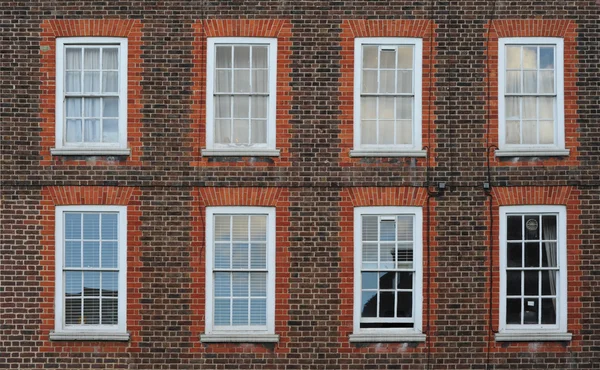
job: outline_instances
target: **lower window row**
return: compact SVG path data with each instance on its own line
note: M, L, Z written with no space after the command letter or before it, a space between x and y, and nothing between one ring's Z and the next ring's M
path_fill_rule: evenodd
M56 333L126 333L126 251L127 209L123 206L57 206L56 211ZM208 207L206 237L206 335L248 335L275 334L275 207ZM415 334L422 333L423 291L423 217L421 207L356 207L354 213L354 334L368 336ZM500 208L500 333L566 333L567 294L566 243L566 208L562 206L509 206Z

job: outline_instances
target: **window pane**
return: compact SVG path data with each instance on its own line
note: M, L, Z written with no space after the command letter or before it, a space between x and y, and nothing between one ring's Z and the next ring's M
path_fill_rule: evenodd
M65 267L81 267L81 241L65 241L65 261L64 263Z
M522 106L522 117L525 119L536 119L537 117L537 98L535 97L523 97L525 98L521 98Z
M66 141L69 142L81 142L82 140L82 128L81 126L82 120L78 120L69 119L67 120L66 137Z
M538 98L539 110L539 117L543 119L553 119L554 117L554 98L550 97L548 98L544 97L540 97Z
M384 70L380 72L380 93L394 93L396 89L395 88L395 77L396 71L393 70L391 71Z
M408 318L412 317L412 309L413 303L412 292L398 292L397 317L404 318Z
M366 71L363 71L362 80L362 90L360 90L364 93L376 93L378 89L378 74L376 70L370 70Z
M505 103L506 107L505 111L506 119L511 120L520 119L519 98L515 97L506 97Z
M398 49L398 68L409 69L413 68L413 47L411 46L399 46Z
M215 120L215 142L218 143L228 144L231 143L231 120Z
M102 267L107 268L117 268L118 258L118 249L116 241L112 241L108 242L104 241L102 244L102 252L101 250L102 258Z
M361 276L362 282L362 288L363 290L370 289L378 289L378 273L374 272L362 272Z
M396 99L396 119L403 119L412 120L412 115L413 97L400 97Z
M540 121L539 124L540 128L539 137L540 144L553 144L554 142L554 122L552 121Z
M413 138L412 129L412 121L406 120L397 121L396 140L396 144L412 144L412 136Z
M395 292L381 292L380 294L379 313L379 317L395 317ZM405 292L400 294L406 294ZM400 310L400 307L397 309ZM411 304L412 306L412 301Z
M267 317L266 308L266 299L251 299L250 325L266 325L266 315Z
M65 299L65 325L77 325L82 324L81 320L82 308L82 299Z
M521 63L521 47L519 46L506 46L506 62L507 68L512 69L520 69Z
M251 245L251 268L255 268L259 269L266 268L266 258L267 260L266 251L266 244L261 243L257 244L255 243Z
M553 325L556 324L556 299L552 298L553 299L542 299L542 317L541 324Z
M543 69L553 69L554 67L554 47L540 47L540 68Z
M252 64L253 68L267 68L268 66L268 47L264 46L253 46L252 51Z
M557 244L554 242L546 242L542 244L542 267L557 267Z
M81 239L81 213L65 213L65 239Z
M525 267L539 267L539 257L540 259L539 251L540 253L539 243L535 242L533 243L525 243Z
M234 49L234 68L249 68L250 66L250 46L235 46Z
M378 68L378 46L363 46L363 68Z
M231 103L232 99L231 96L215 96L215 117L218 118L227 118L231 117Z
M507 121L506 124L506 143L509 144L519 144L520 142L520 125L519 121Z
M249 267L248 250L249 247L248 244L242 243L234 243L232 247L232 268L237 269L245 269Z
M216 67L219 68L231 68L232 52L232 47L230 46L217 46L216 49Z
M119 117L118 107L119 103L119 98L110 98L106 97L108 98L103 98L103 117ZM85 101L89 100L91 99L85 99L87 100Z
M109 119L107 120L103 120L103 129L102 136L103 134L102 141L105 142L117 142L118 140L118 120L113 119Z
M379 289L382 290L390 290L395 288L395 283L396 273L394 272L383 272L379 274Z
M397 289L413 289L413 273L411 272L400 272L396 274L398 279L397 284Z
M523 74L523 92L526 93L535 93L538 91L537 88L537 72L535 71L524 71Z
M248 299L233 299L233 312L232 325L248 325L248 308L249 310L248 303Z
M543 271L541 272L542 276L542 295L555 295L557 294L556 287L556 271Z
M363 144L377 144L377 138L376 121L370 120L361 120L361 140Z
M413 259L413 252L412 245L402 245L398 247L397 258L397 268L406 269L412 269L413 267L412 263Z
M523 69L536 69L537 67L537 47L535 46L526 46L524 47L523 48Z
M81 48L66 48L66 54L65 65L66 69L70 70L77 69L81 69Z
M231 239L230 230L230 216L221 216L218 215L214 216L215 228L215 232L214 239L218 241L227 241Z
M397 241L412 241L413 237L412 233L413 231L413 216L397 216Z
M99 226L100 220L100 215L96 213L91 214L83 214L83 239L99 239L100 235L100 230Z
M372 119L376 119L377 117L377 98L373 97L361 97L361 118Z
M248 234L249 216L245 215L235 215L237 216L232 216L232 220L233 224L232 223L233 239L235 241L247 241L249 236Z
M249 128L250 128L248 120L234 120L233 123L234 127L233 128L233 142L236 144L250 144L249 137Z
M513 295L522 295L521 282L521 271L514 271L510 270L506 272L506 294L510 296Z
M374 241L378 240L378 216L362 215L362 241Z
M252 91L259 93L267 93L269 89L268 88L268 70L252 70Z
M118 297L118 272L102 272L102 290L101 295L104 297Z
M251 125L251 144L265 144L267 141L266 137L267 135L267 124L266 120L252 120Z
M525 240L540 240L539 225L539 215L527 215L524 217L525 221Z
M84 69L89 70L96 70L100 69L100 49L98 48L85 48L84 51Z
M506 299L506 324L521 324L521 299Z
M380 64L381 62L380 68L388 69L392 69L396 68L396 51L395 49L393 50L381 50L380 55Z
M251 91L250 84L250 70L234 70L234 92L241 93L247 93Z
M267 273L254 272L250 274L250 297L267 297Z
M540 93L554 93L554 71L541 71L540 74Z
M266 226L267 216L259 215L250 216L250 236L253 241L266 241Z
M377 317L377 292L373 291L362 291L362 317Z
M65 271L65 297L78 297L82 296L82 273L79 271Z
M231 273L221 272L216 272L214 275L215 297L231 297Z
M84 92L89 93L99 93L100 91L100 72L89 72L87 71L83 73L84 77Z
M102 325L118 325L118 299L103 299L102 302Z
M268 97L258 96L253 96L251 99L251 118L261 118L266 119L267 117L268 101Z
M391 244L387 243L383 244L383 242L380 246L380 257L379 255L380 263L380 268L385 269L391 269L395 268L396 252L395 244Z
M81 92L81 73L78 71L74 72L66 72L65 87L65 91L68 93L74 93Z
M373 243L364 243L363 246L362 254L363 262L370 262L375 262L375 267L378 260L378 251L377 244ZM363 267L364 266L366 265L363 263Z
M110 72L103 72L102 75L102 91L108 93L114 93L118 92L118 72L112 71L108 71Z
M99 117L101 116L100 112L101 108L101 98L85 98L84 101L84 113L85 117L92 118ZM106 106L105 104L105 108L106 110Z
M398 79L397 84L399 93L412 93L412 71L398 71Z
M394 130L394 120L387 120L385 121L379 121L379 144L387 145L394 144L394 137L395 139Z
M116 48L104 48L103 50L103 54L102 61L103 69L118 69L118 49Z
M230 244L216 243L215 246L215 259L214 263L216 268L230 268Z
M506 88L505 86L506 93L519 93L521 90L521 80L520 82L521 76L520 71L507 71L506 76Z
M539 321L538 316L538 299L524 299L524 305L523 324L538 324Z
M522 240L522 216L507 216L507 240Z
M233 101L234 105L234 108L233 113L235 118L248 118L249 116L250 98L246 96L236 96Z
M96 241L91 242L89 241L83 241L83 267L100 267L99 258L100 260L100 243Z
M101 235L102 233L102 239L109 239L116 240L118 237L117 232L118 234L118 224L117 226L118 219L118 215L115 213L111 213L109 214L102 214L101 220L102 224Z
M80 117L82 116L81 111L81 99L79 98L67 98L66 101L66 116L69 117Z
M94 271L85 271L83 280L84 292L84 297L100 297L100 272Z
M393 119L394 117L394 107L395 99L392 97L380 97L379 100L379 119Z
M525 144L537 144L537 122L535 121L523 121L523 127L522 131L523 137L522 143Z
M89 142L100 142L101 135L101 131L100 120L96 119L91 120L86 118L85 122L84 133L84 141Z
M233 91L231 87L232 81L232 72L229 70L217 70L216 73L215 83L214 90L219 93L225 93Z
M230 320L231 310L230 299L215 299L214 312L215 310L214 318L216 326L225 326L230 325Z
M522 267L522 247L521 243L507 243L507 267Z
M532 295L536 296L540 294L539 289L539 271L524 271L524 295Z

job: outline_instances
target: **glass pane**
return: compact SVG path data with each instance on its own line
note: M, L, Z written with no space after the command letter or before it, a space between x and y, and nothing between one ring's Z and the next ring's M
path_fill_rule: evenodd
M215 268L230 268L230 245L222 243L215 243L215 254L214 258Z
M234 108L233 112L233 116L236 118L247 118L250 116L249 112L250 102L250 98L246 96L235 96L233 100Z
M83 241L83 267L100 267L100 243L96 241L91 242L89 241Z
M396 137L396 144L412 144L412 136L413 138L412 129L412 121L408 120L401 120L397 122Z
M81 48L66 48L66 54L65 65L66 69L70 70L77 69L81 69Z
M512 69L520 69L521 63L521 47L519 46L506 46L506 64L507 68Z
M226 326L230 325L230 320L231 310L230 299L215 299L214 313L215 326Z
M77 71L75 72L66 72L65 85L65 89L67 93L72 93L81 92L81 73Z
M374 262L378 261L378 251L377 244L375 243L364 243L363 246L362 254L362 258L363 262Z
M540 97L538 98L539 110L539 117L543 119L553 119L554 117L554 98L550 97L546 98L547 97Z
M100 215L96 213L92 213L88 214L83 214L83 239L99 239L100 235Z
M230 46L217 46L216 49L216 67L219 68L230 68L232 67L231 63L232 59L232 47Z
M84 92L89 93L93 93L94 92L99 93L100 91L100 72L86 72L88 71L84 72Z
M235 46L234 49L234 68L249 68L250 66L250 46Z
M506 104L505 111L506 119L511 120L518 120L520 117L519 102L519 98L515 97L506 97L505 104Z
M554 67L554 47L540 47L540 68L543 69L553 69Z
M397 84L399 93L412 93L412 71L398 71L398 79Z
M81 99L79 98L67 98L66 101L66 116L69 117L81 117Z
M387 145L394 144L394 137L395 139L394 130L394 120L389 120L387 121L379 121L379 144Z
M514 271L510 270L506 272L506 289L507 295L522 295L521 278L521 271Z
M230 229L230 224L231 216L223 216L215 215L214 218L215 227L214 225L215 232L214 230L214 239L217 241L227 241L231 240Z
M380 268L385 269L391 269L396 267L394 262L396 259L396 249L395 244L387 243L383 244L383 242L380 246L380 257L379 255L380 263Z
M81 238L81 213L65 213L65 239L77 239Z
M395 317L395 292L381 292L380 294L379 313L379 317ZM402 293L405 294L407 293Z
M392 69L396 68L396 50L381 50L380 53L380 64L381 62L380 68L388 69Z
M81 241L65 241L65 267L81 267Z
M413 216L397 216L397 241L412 241L413 237L412 233L413 231Z
M377 317L377 292L373 291L362 291L362 312L361 317Z
M397 317L404 318L408 318L412 317L412 307L413 305L412 292L398 292L397 311Z
M376 93L378 89L377 90L378 84L378 74L376 70L369 70L367 71L363 71L362 80L362 92L365 93Z
M233 73L229 70L217 70L216 73L214 91L220 93L227 93L232 91L231 85L232 81L231 74Z
M378 289L378 273L376 272L363 272L361 273L362 283L362 288L363 290L372 289Z
M103 54L102 61L103 69L118 69L118 49L116 48L104 48L103 50Z
M524 271L524 295L533 295L535 296L539 295L539 271Z
M252 70L252 91L259 93L267 93L269 89L268 88L268 70Z
M233 226L232 224L233 238L234 241L247 241L249 236L248 232L249 228L249 216L245 215L237 215L232 217Z
M249 267L249 258L248 254L249 250L249 245L244 243L234 243L232 247L232 267L235 269L245 269Z
M506 324L521 324L521 299L506 299Z
M537 144L537 122L535 121L523 121L523 130L522 135L523 133L523 138L522 143L525 144Z
M542 317L541 324L553 325L556 324L556 299L542 299Z
M394 107L395 99L392 97L380 97L379 100L379 119L394 119Z
M542 244L542 267L557 267L557 244L554 242L546 242Z
M395 241L396 239L396 222L394 221L389 221L385 220L387 221L381 221L380 224L380 240L383 241Z
M266 299L251 299L250 325L266 325Z
M540 121L539 124L539 130L540 128L539 136L539 140L540 144L553 144L554 142L554 122L552 121Z
M106 97L108 98L103 98L103 117L119 117L119 98L114 98ZM86 101L90 100L91 99L86 99Z
M395 288L395 281L396 273L394 272L381 272L383 273L379 273L379 288L380 290L384 289L386 290L390 290Z
M101 116L100 112L101 108L101 98L85 98L84 101L84 113L85 117L92 118L99 117Z
M250 126L248 120L233 120L233 142L236 144L250 144L249 130Z
M540 74L540 88L539 92L542 93L554 93L554 71L541 71Z
M408 269L412 269L413 252L412 245L399 245L397 253L397 268Z
M96 70L100 69L100 49L98 48L85 48L84 51L84 69L89 70Z
M506 124L506 140L507 144L519 144L520 142L520 122L518 121L507 121Z
M215 297L231 297L231 273L221 272L215 272L214 277Z
M537 67L537 59L538 61L537 52L537 47L535 46L526 46L524 47L523 48L523 68L526 69L536 69Z
M521 243L507 243L507 266L510 267L522 267L522 252Z
M108 71L110 72L103 72L102 75L102 87L103 85L102 91L108 93L114 93L118 92L118 72Z
M242 93L251 91L250 84L250 70L234 70L234 92Z
M267 141L266 135L266 131L267 124L266 120L252 120L251 125L251 144L265 144Z
M215 120L215 142L218 143L228 144L231 143L231 120Z
M84 141L89 142L100 142L101 136L101 131L100 120L96 119L92 120L87 119L85 120L84 135Z
M412 289L413 287L413 273L411 272L400 272L398 273L397 274L397 289Z
M81 120L76 120L68 119L67 121L66 134L66 141L69 142L81 142L82 138L82 133Z
M377 117L377 98L373 97L361 97L361 118L365 119L376 119Z
M363 46L363 68L378 68L378 46Z
M81 324L81 311L82 299L65 299L65 325L77 325Z
M394 70L390 71L384 70L380 72L380 91L378 92L385 93L394 93L396 89L395 88L395 76L396 72Z
M65 271L65 297L80 297L82 294L82 273L79 271Z
M101 221L102 225L101 229L101 233L102 239L107 240L107 239L112 240L117 240L118 236L118 215L115 213L111 213L107 214L102 214Z
M102 325L118 325L118 299L103 299L102 302Z
M522 240L522 216L507 216L507 240Z
M102 141L105 142L118 142L118 120L110 119L106 119L108 120L103 120L103 131L102 135L103 135Z
M118 272L102 272L102 290L101 295L104 297L118 297Z
M522 117L525 119L536 119L537 117L537 98L533 97L523 97L525 98L521 98L522 104Z
M370 120L361 120L361 140L362 144L376 144L377 140L376 121Z
M215 117L218 118L227 118L231 117L231 109L232 97L230 96L215 96Z
M506 74L506 88L505 86L506 93L519 93L521 90L521 86L520 88L521 80L520 82L521 76L520 71L507 71Z
M268 66L268 47L264 46L254 46L252 49L252 64L253 68L267 68Z
M102 267L107 268L116 268L118 261L118 249L116 241L112 241L108 242L104 241L102 244L101 254L102 262Z
M540 252L539 243L535 242L533 243L525 243L525 267L539 267L539 260L540 256L539 254Z
M524 217L525 221L525 240L540 240L539 215L527 215Z
M84 297L100 297L100 272L94 271L85 271L83 280L84 286Z
M268 98L266 97L255 96L251 98L251 117L254 118L261 118L266 119L267 117Z
M556 275L556 271L542 271L542 295L556 295L557 291L556 290L556 282L557 284Z
M539 320L538 317L538 299L524 299L524 309L523 307L524 312L523 323L526 324L538 324Z
M250 297L267 297L267 273L251 273L250 276Z
M537 91L537 71L524 71L523 74L523 92L526 93L536 93Z
M256 243L251 245L251 268L266 268L266 244L261 243L257 244Z
M248 299L233 299L233 312L232 325L248 325L249 307L248 303Z
M411 46L399 46L397 50L398 50L398 68L407 69L411 69L413 66L413 47Z
M396 99L396 119L403 119L412 120L412 113L413 97L400 97Z

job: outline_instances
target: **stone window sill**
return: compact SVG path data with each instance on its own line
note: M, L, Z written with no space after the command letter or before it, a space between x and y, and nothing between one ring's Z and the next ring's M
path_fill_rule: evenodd
M502 332L496 333L495 337L496 341L505 342L532 342L555 341L572 341L572 334L563 332L545 332L525 331L523 332Z
M569 156L571 150L565 149L566 150L560 149L551 149L547 150L496 150L495 153L496 157L554 157Z
M129 341L130 337L129 333L103 332L59 332L52 331L50 334L50 340L57 341Z
M371 149L367 150L363 149L355 149L350 151L350 157L426 157L427 152L423 150L389 150L379 149L375 150Z
M272 343L277 343L279 340L279 335L275 334L236 334L233 333L229 334L202 334L199 341L206 343Z
M407 342L426 342L426 335L422 333L414 332L407 332L405 333L380 333L374 334L351 334L349 338L351 343L357 343L380 342L396 342L400 343Z
M280 156L280 151L277 149L202 149L202 156L209 157L276 157Z
M129 156L131 153L131 149L91 148L51 148L51 155L70 156Z

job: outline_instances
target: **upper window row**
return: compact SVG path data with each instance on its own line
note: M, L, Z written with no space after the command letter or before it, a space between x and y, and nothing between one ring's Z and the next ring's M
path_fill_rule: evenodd
M276 119L276 95L277 40L272 38L220 38L209 38L207 54L206 145L205 155L218 155L224 153L253 153L257 155L278 155L275 143ZM56 129L56 149L61 153L88 151L127 153L127 40L123 38L86 38L57 38ZM357 38L355 42L354 85L354 145L353 156L384 155L423 156L422 148L422 40L417 38ZM499 42L499 111L499 155L566 155L564 140L563 40L559 38L502 38Z

